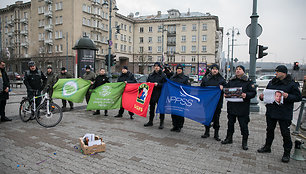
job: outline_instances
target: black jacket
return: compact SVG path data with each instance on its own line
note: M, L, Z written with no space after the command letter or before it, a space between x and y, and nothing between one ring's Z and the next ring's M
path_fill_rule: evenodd
M118 78L117 82L122 82L127 81L127 83L137 83L137 82L134 76L131 72L128 71L127 73L121 73L119 77Z
M242 92L245 93L246 93L246 98L243 99L243 102L227 102L227 110L228 114L239 116L248 116L250 112L250 99L254 98L256 95L256 90L253 82L245 75L244 74L241 78L237 78L237 76L235 76L227 83L226 88L241 87L242 87Z
M10 88L10 85L8 76L6 72L5 73L5 69L2 69L0 68L2 74L3 82L3 91L0 91L0 100L5 100L9 99L9 93L4 91L6 88Z
M169 79L175 82L182 83L183 84L190 85L189 80L189 78L188 77L183 74L185 73L178 74L176 73Z
M31 70L27 70L25 73L24 79L24 83L28 91L33 90L43 90L46 85L47 81L47 77L43 74L44 73L36 68L36 70L32 71Z
M164 72L165 74L168 79L169 79L175 74L167 68L164 70Z
M298 102L302 100L302 97L299 88L299 84L295 82L289 74L285 79L281 80L275 77L268 83L267 88L268 89L273 89L280 90L289 94L287 98L283 100L284 103L280 105L275 104L277 103L271 104L266 104L266 108L267 108L266 112L266 116L276 119L285 120L292 120L293 114L293 112L294 102Z
M105 75L98 75L95 80L95 81L93 85L93 89L94 89L106 83L109 83L109 80L107 76Z
M147 82L155 83L155 82L159 84L156 86L154 86L153 91L151 97L150 103L154 103L158 102L161 92L162 88L164 82L166 82L166 75L161 71L163 70L161 70L157 72L153 71L149 76L147 80Z
M226 81L225 80L221 75L220 73L216 74L217 75L213 75L210 73L208 74L203 78L200 86L202 87L213 86L220 86L220 85L224 86L226 85ZM223 94L224 94L222 90L221 93L220 98L218 103L217 108L222 108L223 102Z

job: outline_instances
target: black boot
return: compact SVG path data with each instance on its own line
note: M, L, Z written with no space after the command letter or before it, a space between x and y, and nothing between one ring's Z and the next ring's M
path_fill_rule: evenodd
M205 131L204 135L201 136L201 138L208 138L210 136L209 131L210 133L210 126L205 126Z
M4 116L2 117L1 118L1 122L11 121L13 120L5 116Z
M243 137L242 142L242 149L244 150L248 150L248 147L247 142L248 138L247 137Z
M164 120L162 119L161 118L160 123L159 129L163 129L164 128L163 124L164 126Z
M232 139L232 135L227 135L226 139L222 141L221 140L221 144L232 144L233 143Z
M108 110L104 110L104 116L108 116Z
M290 161L290 151L285 150L281 160L282 162L287 163Z
M221 141L221 139L219 137L219 129L215 129L214 135L214 139L217 141Z
M256 151L259 153L271 153L271 147L266 145L265 144L264 146Z
M134 119L133 115L130 115L130 119Z
M94 115L100 115L100 110L95 110L97 111L92 114Z
M146 127L153 126L153 122L149 121L149 122L143 125Z
M122 115L120 114L117 115L113 117L122 117Z

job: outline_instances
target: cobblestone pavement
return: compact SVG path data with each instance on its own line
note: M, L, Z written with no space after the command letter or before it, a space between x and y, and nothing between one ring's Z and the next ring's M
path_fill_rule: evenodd
M73 111L65 112L63 119L60 124L53 128L43 128L35 120L25 123L20 120L18 114L19 103L24 93L19 89L11 95L6 108L7 114L13 121L0 124L0 173L116 173L214 173L261 173L290 173L299 174L306 173L306 162L292 160L287 164L280 162L283 151L282 146L282 141L279 128L277 130L271 153L267 154L260 154L255 151L263 145L265 138L265 116L261 113L252 113L250 122L249 151L241 150L241 137L238 123L236 123L236 130L233 144L223 145L210 137L206 139L201 138L205 128L200 124L185 118L185 125L180 133L171 132L172 125L170 116L166 114L165 126L163 130L158 129L158 119L154 119L154 127L146 127L142 126L147 122L147 118L136 116L134 120L130 120L126 111L122 119L112 117L117 114L117 110L109 111L109 116L93 116L91 111L85 111L85 103L77 104ZM106 145L106 152L99 153L92 155L82 155L78 139L87 133L93 133L102 137ZM227 123L225 107L221 116L221 139L225 138ZM302 154L306 157L305 149ZM292 136L294 142L296 137Z

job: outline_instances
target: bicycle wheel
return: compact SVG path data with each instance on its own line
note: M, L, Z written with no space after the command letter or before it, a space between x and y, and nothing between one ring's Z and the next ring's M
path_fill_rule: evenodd
M32 105L28 99L25 99L21 101L19 111L19 115L22 121L25 122L29 121L32 115ZM34 113L33 114L34 116Z
M47 105L45 101L44 103L40 104L37 109L35 113L36 115L36 120L41 126L46 127L53 127L57 125L62 119L63 116L61 108L56 104L52 102L49 103L49 115L47 112Z

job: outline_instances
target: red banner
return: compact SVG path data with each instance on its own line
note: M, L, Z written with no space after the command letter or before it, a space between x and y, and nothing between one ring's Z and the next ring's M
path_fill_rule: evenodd
M127 110L136 114L143 117L146 117L149 104L152 92L154 87L154 83L130 83L126 84L125 89L123 93L122 100L122 107Z

